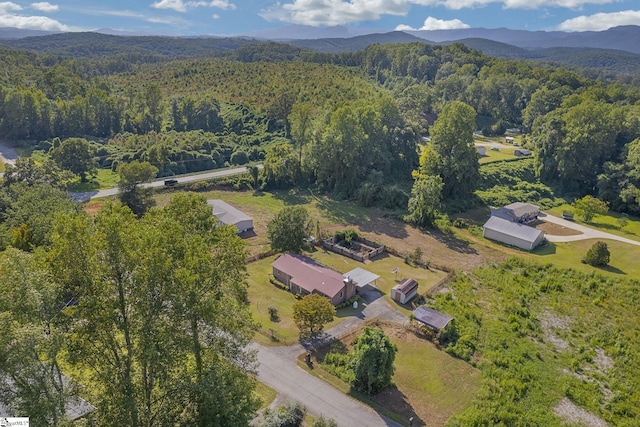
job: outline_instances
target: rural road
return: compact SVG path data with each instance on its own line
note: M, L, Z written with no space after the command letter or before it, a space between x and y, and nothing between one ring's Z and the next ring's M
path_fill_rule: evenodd
M222 177L242 174L248 171L248 167L239 167L237 168L215 171L185 176L165 177L161 179L148 183L141 184L141 187L151 188L164 187L164 179L176 179L180 184ZM112 196L118 194L119 190L117 187L108 189L88 192L76 193L71 193L73 200L80 202L86 202L91 199ZM257 168L263 168L260 163Z
M297 356L323 341L343 334L362 324L367 319L380 318L401 323L407 322L407 316L395 310L371 287L361 294L366 306L361 313L328 330L320 340L286 347L266 347L254 343L251 347L256 350L259 363L258 372L258 379L276 390L279 395L289 400L296 400L305 405L311 414L334 419L339 427L370 427L385 426L400 427L401 425L379 414L371 408L348 396L321 380L313 376L297 366Z
M640 246L640 241L633 240L609 233L597 230L560 218L544 213L540 213L538 217L540 220L576 230L582 233L577 235L559 236L546 234L546 239L551 242L567 242L590 239L608 239L630 244Z
M2 140L0 140L0 159L3 163L8 164L15 165L16 160L19 158L18 153L12 148L11 148L9 144Z

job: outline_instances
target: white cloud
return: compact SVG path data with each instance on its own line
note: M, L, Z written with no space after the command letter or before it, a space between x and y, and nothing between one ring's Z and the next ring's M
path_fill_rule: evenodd
M423 26L419 28L413 28L407 25L402 24L396 27L396 31L407 31L430 30L444 30L461 29L470 28L469 24L466 24L458 19L447 20L443 20L435 18L430 16L425 19Z
M216 20L220 19L220 15L217 14L213 14L211 18L215 20Z
M231 3L227 0L194 1L172 0L161 0L151 4L151 7L158 9L171 9L180 12L185 12L189 9L192 9L198 7L211 7L226 10L231 10L236 8L235 4Z
M339 25L363 21L376 20L385 15L397 15L402 16L406 15L410 8L410 2L406 0L353 0L349 1L335 0L294 0L293 3L278 4L272 8L262 11L260 15L270 21L279 21L317 26L322 25Z
M586 5L599 5L613 3L620 0L285 0L263 10L259 15L270 21L277 21L318 26L323 25L338 25L379 19L384 15L406 16L412 6L416 5L432 7L444 7L448 9L458 10L466 8L476 8L494 4L502 5L504 9L528 9L551 8L557 7L562 8L579 9ZM162 2L182 2L179 0L162 0Z
M4 15L5 14L9 14L10 12L19 11L23 9L20 5L10 2L0 2L0 14Z
M39 2L37 3L33 3L29 6L33 9L46 13L54 13L58 11L60 6L51 4L48 2Z
M640 25L640 10L627 10L618 12L606 13L599 13L588 16L581 16L567 20L562 23L558 26L558 30L569 31L603 31L616 26L625 25Z
M0 27L10 27L24 29L30 29L50 31L60 31L62 32L75 31L78 29L63 24L58 21L42 16L28 16L6 15L0 15Z

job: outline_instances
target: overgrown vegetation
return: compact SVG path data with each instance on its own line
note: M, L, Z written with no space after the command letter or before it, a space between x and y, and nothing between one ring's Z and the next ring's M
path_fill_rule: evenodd
M638 303L636 289L639 284L638 280L621 280L534 264L514 258L505 263L477 269L471 275L458 275L450 284L451 292L435 295L434 307L455 317L455 333L445 345L446 351L478 366L483 372L483 385L473 407L452 421L451 425L468 425L491 424L497 420L506 424L543 425L559 425L560 421L553 413L554 406L564 397L613 425L633 425L640 414L634 402L638 399L639 350L632 344L640 329L636 320Z

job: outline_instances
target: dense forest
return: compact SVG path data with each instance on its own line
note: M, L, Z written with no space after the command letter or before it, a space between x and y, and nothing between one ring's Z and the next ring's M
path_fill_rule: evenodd
M51 53L4 50L1 61L5 72L0 78L0 136L47 152L69 137L86 138L99 167L115 169L118 164L139 160L151 162L163 176L265 160L263 186L316 185L338 196L356 199L369 205L383 199L388 206L404 207L410 195L411 171L417 169L421 138L429 135L434 120L447 104L458 100L474 109L476 126L487 135L501 135L506 128L522 128L528 148L535 149L535 178L572 196L596 194L620 212L639 213L636 140L640 132L640 87L588 79L568 70L488 57L459 43L445 46L414 43L369 46L361 51L327 55L277 43L245 43L227 41L174 41L161 49L154 37L132 45L130 38L107 37L109 42L94 52L95 35L55 35L56 44ZM86 51L77 52L75 43L65 51L65 40L74 37L87 38Z

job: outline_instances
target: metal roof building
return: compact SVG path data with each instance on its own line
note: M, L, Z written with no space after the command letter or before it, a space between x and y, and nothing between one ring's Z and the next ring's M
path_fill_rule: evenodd
M436 330L443 329L453 318L442 313L438 311L425 306L420 306L413 311L414 318L424 324Z
M526 250L531 250L541 243L545 235L544 231L517 222L513 222L498 216L492 216L484 225L484 237Z
M241 211L221 200L216 199L214 200L207 200L207 204L211 206L213 214L220 222L220 224L237 226L238 233L240 233L253 230L253 219Z

